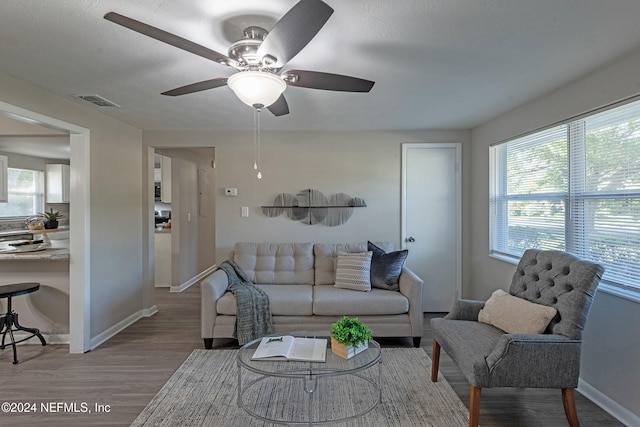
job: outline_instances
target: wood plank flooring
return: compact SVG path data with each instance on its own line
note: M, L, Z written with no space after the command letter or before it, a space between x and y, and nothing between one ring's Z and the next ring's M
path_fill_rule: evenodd
M204 347L200 335L200 295L198 286L194 286L181 293L172 295L164 288L157 289L156 300L159 312L152 317L142 319L96 349L83 355L68 355L68 346L54 345L21 345L18 350L19 365L12 365L11 349L0 350L0 368L3 384L0 394L0 401L36 405L36 411L29 413L0 413L0 426L128 426L194 349ZM559 390L483 389L480 423L481 427L500 426L567 426ZM578 415L583 427L623 425L577 392L576 395ZM463 402L468 406L469 384L443 351L440 363L441 370ZM430 355L432 336L428 320L436 315L426 314L422 345ZM411 339L380 339L382 346L412 346ZM213 348L237 348L237 343L232 340L216 340ZM50 411L43 413L43 405Z

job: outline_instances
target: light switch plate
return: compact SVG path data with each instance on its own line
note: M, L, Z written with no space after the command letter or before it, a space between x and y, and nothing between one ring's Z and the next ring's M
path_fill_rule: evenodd
M225 188L225 196L233 197L237 196L237 188Z
M241 217L245 217L245 218L249 216L249 208L247 207L242 207L241 210Z

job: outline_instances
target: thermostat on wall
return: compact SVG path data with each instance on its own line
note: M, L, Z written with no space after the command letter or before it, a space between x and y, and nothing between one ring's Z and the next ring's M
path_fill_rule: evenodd
M237 196L237 188L225 188L225 196Z

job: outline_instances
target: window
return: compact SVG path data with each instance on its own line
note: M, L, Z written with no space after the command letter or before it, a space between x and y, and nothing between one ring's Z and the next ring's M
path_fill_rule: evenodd
M516 259L528 248L566 250L580 257L598 262L606 267L603 283L640 291L640 102L636 102L577 119L564 124L490 147L490 253Z
M43 176L42 171L24 169L8 168L8 203L0 203L0 217L6 218L13 217L25 217L32 216L44 211Z

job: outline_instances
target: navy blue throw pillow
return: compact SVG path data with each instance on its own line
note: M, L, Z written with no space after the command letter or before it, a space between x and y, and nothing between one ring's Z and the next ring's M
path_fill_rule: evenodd
M399 278L404 264L408 254L408 250L404 250L386 253L383 249L368 241L368 251L373 252L370 274L372 288L399 291Z

